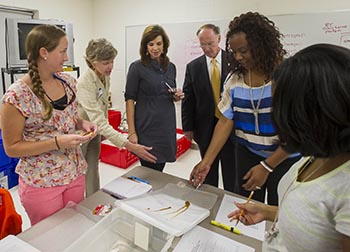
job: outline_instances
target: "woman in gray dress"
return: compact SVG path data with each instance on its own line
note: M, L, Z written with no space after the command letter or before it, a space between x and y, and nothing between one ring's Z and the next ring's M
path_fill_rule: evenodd
M155 164L141 159L141 165L162 171L166 162L174 162L176 159L176 121L174 101L178 101L182 99L184 95L182 91L176 88L176 69L175 64L171 63L167 55L169 44L169 39L163 28L158 25L152 25L145 28L142 37L140 45L140 54L141 58L130 65L127 77L125 97L126 105L126 110L129 133L128 138L130 142L137 143L152 147L151 153L158 158Z

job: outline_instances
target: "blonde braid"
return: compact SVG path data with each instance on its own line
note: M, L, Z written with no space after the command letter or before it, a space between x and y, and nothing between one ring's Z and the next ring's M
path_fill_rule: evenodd
M38 70L36 61L28 59L29 64L28 66L29 70L28 72L32 82L33 88L32 90L35 95L41 100L43 104L44 110L42 113L42 119L46 121L52 117L53 106L52 105L45 97L46 93L43 87L42 88L42 84Z

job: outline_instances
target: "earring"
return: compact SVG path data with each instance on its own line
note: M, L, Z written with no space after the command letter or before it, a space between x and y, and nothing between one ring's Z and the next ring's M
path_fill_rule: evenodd
M147 57L149 54L148 50L146 53Z
M44 57L45 62L47 59L47 57Z

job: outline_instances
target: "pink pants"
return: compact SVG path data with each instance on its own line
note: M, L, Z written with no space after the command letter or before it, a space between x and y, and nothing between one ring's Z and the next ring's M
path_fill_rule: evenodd
M19 177L18 193L22 204L24 207L27 213L32 225L36 224L43 219L51 215L61 209L66 205L68 201L72 201L78 203L84 199L85 183L85 176L80 176L69 184L62 186L43 188L34 187L27 184Z

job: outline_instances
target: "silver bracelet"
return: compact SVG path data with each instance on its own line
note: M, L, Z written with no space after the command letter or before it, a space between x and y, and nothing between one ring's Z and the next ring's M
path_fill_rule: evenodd
M260 161L260 163L265 169L271 173L272 172L273 172L272 166L271 168L265 161Z

